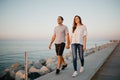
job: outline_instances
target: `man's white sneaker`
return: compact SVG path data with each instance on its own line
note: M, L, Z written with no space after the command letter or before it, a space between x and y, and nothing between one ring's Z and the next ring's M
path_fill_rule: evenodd
M78 75L77 71L75 71L72 76L72 77L76 77Z
M84 71L84 67L81 67L80 69L80 73L82 73Z

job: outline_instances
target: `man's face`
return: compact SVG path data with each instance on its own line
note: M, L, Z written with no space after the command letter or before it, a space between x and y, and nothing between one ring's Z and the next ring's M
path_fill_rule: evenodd
M57 23L60 24L62 24L63 21L62 21L61 17L58 17L57 19Z

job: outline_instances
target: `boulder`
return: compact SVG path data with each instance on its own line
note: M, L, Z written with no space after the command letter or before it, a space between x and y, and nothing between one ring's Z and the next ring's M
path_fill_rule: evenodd
M33 65L34 62L32 61L28 61L28 64Z
M51 63L46 64L47 68L51 69L49 70L51 71L55 70L57 66L58 65L53 62L49 62Z
M21 63L17 62L16 63L11 65L11 68L16 68L20 66L20 64Z
M52 62L56 62L57 61L57 57L55 56L50 58L49 57L46 61L46 64L48 64Z
M31 66L31 68L29 70L30 73L39 72L39 69L37 69L33 66Z
M6 79L5 80L10 78L11 79L15 79L15 72L11 67L10 69L6 68L5 70L1 72L0 77L0 78L4 78ZM4 79L0 79L0 80L4 80Z
M25 79L25 71L24 70L20 70L16 72L15 80L21 80Z
M2 71L0 72L0 78L1 78L6 75L9 71L8 72ZM1 79L0 80L1 80Z
M50 72L50 69L45 66L44 66L40 69L39 73L42 75L46 74Z
M33 66L37 69L40 69L42 66L40 62L39 61L35 61L37 62L34 62Z
M32 65L28 64L28 71L30 69Z
M46 64L48 64L52 62L54 60L51 58L49 58L46 60Z
M0 76L0 80L14 80L16 79L10 76L10 72L7 72L4 76Z
M3 71L5 72L6 72L6 73L10 71L11 70L7 68Z
M28 76L30 79L31 80L33 80L41 76L39 73L35 72L31 73L29 73Z
M13 78L15 78L15 70L11 69L10 69L9 73L10 71L10 76Z
M45 59L41 59L39 62L42 64L40 65L46 66L46 60Z

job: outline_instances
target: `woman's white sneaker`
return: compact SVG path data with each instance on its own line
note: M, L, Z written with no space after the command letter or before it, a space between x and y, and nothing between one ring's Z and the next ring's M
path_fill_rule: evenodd
M72 76L72 77L76 77L78 75L77 71L75 71Z
M81 67L80 69L80 73L82 73L84 71L84 67Z

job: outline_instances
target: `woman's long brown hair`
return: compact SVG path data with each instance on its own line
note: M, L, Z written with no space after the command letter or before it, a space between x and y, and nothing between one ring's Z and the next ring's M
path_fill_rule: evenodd
M75 30L77 25L75 22L75 18L78 17L79 18L79 22L82 26L83 25L82 22L81 17L77 15L74 17L74 18L72 30L72 32L73 34Z

